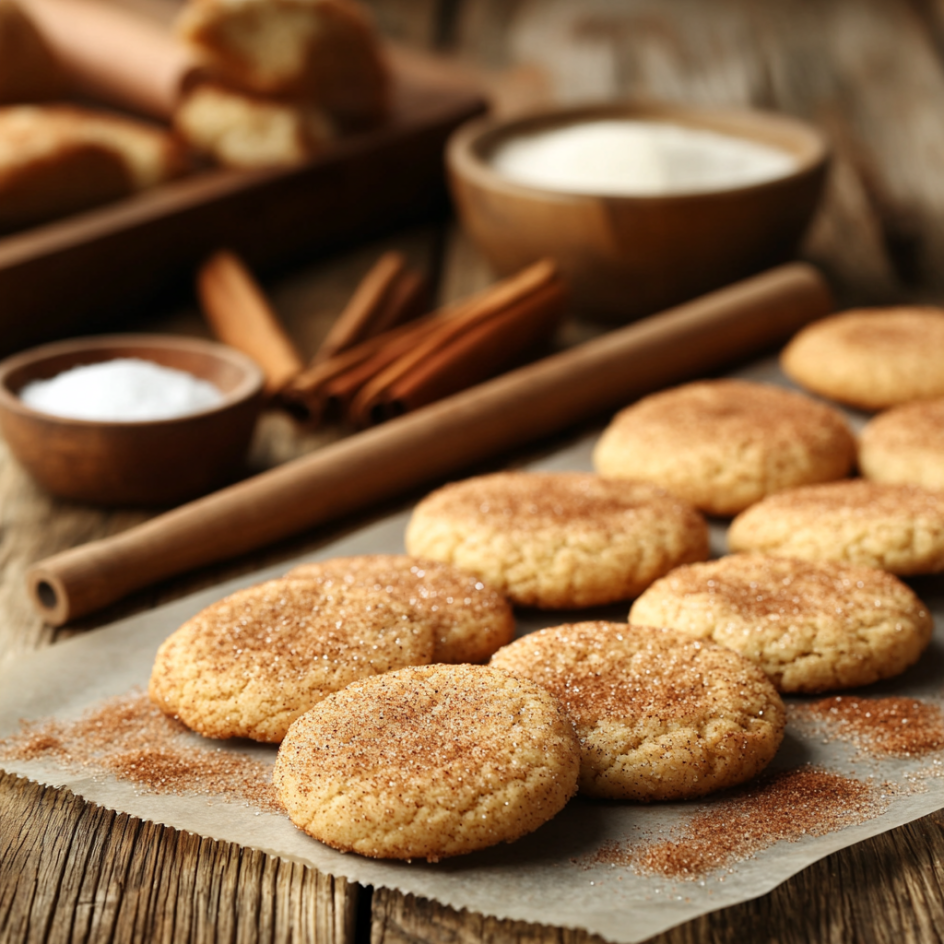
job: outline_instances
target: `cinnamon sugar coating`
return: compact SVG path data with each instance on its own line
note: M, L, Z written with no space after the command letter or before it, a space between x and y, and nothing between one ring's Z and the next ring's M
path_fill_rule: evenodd
M201 611L172 634L158 649L148 693L157 706L199 733L214 738L244 737L265 742L279 742L294 719L325 697L355 680L412 665L429 663L434 651L433 624L420 620L413 609L354 588L321 589L305 581L279 579L239 591Z
M358 682L322 701L293 724L279 749L274 776L276 791L294 823L315 838L335 848L377 858L438 860L521 838L555 815L575 792L580 754L574 730L556 700L540 687L486 666L434 666L406 669Z
M287 578L311 580L327 591L339 585L378 595L382 599L391 599L414 610L422 620L433 627L435 644L432 661L451 664L484 662L499 648L514 638L515 624L511 607L501 595L483 584L479 579L447 565L406 555L365 555L355 557L337 558L299 565L287 573Z
M607 480L588 473L505 472L463 480L435 491L416 506L405 535L409 553L448 563L485 581L517 603L547 608L569 608L594 605L630 598L679 563L705 559L708 554L708 532L703 517L687 503L648 483Z
M944 571L944 492L933 491L912 485L879 483L863 480L845 480L840 482L798 488L772 496L753 506L734 519L728 533L728 544L731 551L750 551L809 560L834 560L880 568L901 576Z
M944 398L907 404L890 409L873 418L863 429L859 439L859 464L862 475L873 481L893 483L909 483L932 489L944 489Z
M656 482L712 515L733 515L769 494L794 486L838 479L848 475L855 457L855 440L839 411L784 388L741 380L724 379L692 383L650 395L620 412L605 430L594 451L594 465L603 476Z
M786 374L806 389L846 404L866 410L879 410L907 402L944 396L944 371L940 368L944 355L944 309L918 306L850 310L814 322L800 331L781 353L781 366Z
M515 676L533 680L558 697L575 726L581 745L580 791L586 795L639 801L688 799L743 782L760 772L775 755L783 736L786 712L773 685L756 665L731 650L666 629L597 621L558 626L527 635L495 653L490 664Z
M813 562L746 554L680 567L655 583L632 605L630 623L665 626L697 639L708 639L740 653L760 666L781 692L820 692L857 686L897 675L915 662L929 643L934 625L931 615L912 590L894 576L878 569L831 562Z

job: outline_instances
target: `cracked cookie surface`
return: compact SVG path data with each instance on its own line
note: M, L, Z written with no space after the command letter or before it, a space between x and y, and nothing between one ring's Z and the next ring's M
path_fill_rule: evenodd
M286 574L287 578L311 580L327 591L339 585L377 594L382 599L388 598L413 609L423 621L433 625L435 646L432 661L451 664L484 662L495 651L514 637L515 624L511 607L503 596L486 586L476 577L444 564L405 555L365 555L331 559L299 565Z
M840 412L804 395L780 387L741 380L726 379L691 383L647 396L616 415L602 435L594 451L594 466L605 477L651 481L673 492L711 515L733 515L769 494L795 486L838 479L848 474L855 458L855 440Z
M589 796L640 801L689 799L738 784L758 774L775 755L783 736L786 715L778 693L759 667L733 651L665 629L598 621L564 625L532 633L499 650L489 663L517 677L531 679L557 696L574 724L581 744L580 791Z
M347 587L321 588L301 580L277 579L238 591L204 609L177 629L158 649L149 685L150 698L164 713L177 717L192 730L211 738L243 737L264 742L279 742L293 721L327 695L360 678L431 661L434 649L434 626L417 618L415 611L390 599L380 601L375 594Z
M688 503L649 483L609 481L589 473L506 472L472 478L448 485L430 494L416 506L405 535L409 553L448 563L478 576L488 585L507 595L515 603L546 608L571 608L603 604L635 596L657 578L678 564L708 557L708 528L702 516Z
M274 776L277 793L294 823L310 835L335 848L377 858L437 860L516 840L553 817L575 792L580 754L574 731L557 700L539 686L486 666L432 666L406 669L354 683L318 704L294 723L280 746Z
M807 560L833 560L875 567L900 575L944 572L944 493L906 484L888 484L856 479L798 488L772 496L744 511L733 520L728 532L728 544L731 551L748 551Z
M863 476L874 481L896 483L910 483L933 489L944 489L944 399L917 401L892 408L873 418L862 430L859 440L859 466Z
M758 664L781 692L813 693L854 687L897 675L916 662L930 641L933 625L929 611L910 588L886 571L834 562L813 562L746 554L680 567L648 588L630 609L630 623L668 627L695 639L707 639L736 651Z
M796 334L781 353L781 366L789 377L808 390L860 409L875 411L911 401L944 396L944 372L940 369L944 350L944 308L902 306L898 307L850 310L813 322Z

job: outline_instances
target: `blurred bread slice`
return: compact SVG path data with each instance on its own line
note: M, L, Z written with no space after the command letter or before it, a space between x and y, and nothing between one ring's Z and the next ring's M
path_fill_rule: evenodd
M390 86L388 67L377 35L367 15L353 0L189 0L177 22L178 32L205 68L228 86L251 93L293 99L323 108L346 130L379 123L389 108Z
M321 152L335 136L333 125L323 110L317 107L258 97L235 91L215 83L204 82L197 85L184 94L174 118L175 128L180 137L194 150L225 166L240 168L289 165L303 161Z
M185 169L184 150L170 133L140 121L72 106L23 105L0 108L0 230L6 231L55 218L151 187L179 174Z
M67 82L59 64L30 17L14 0L0 0L0 105L34 102L64 97L67 90Z

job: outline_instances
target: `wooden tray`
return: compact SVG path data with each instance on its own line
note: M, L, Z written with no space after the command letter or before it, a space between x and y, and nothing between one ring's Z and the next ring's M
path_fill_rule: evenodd
M382 128L341 141L326 155L296 168L259 171L208 171L104 207L0 239L0 356L39 342L112 325L123 315L188 289L196 262L223 245L240 252L255 269L295 262L332 248L428 217L447 206L442 157L444 141L457 125L487 109L480 89L443 61L402 50L391 50L396 92L392 118Z

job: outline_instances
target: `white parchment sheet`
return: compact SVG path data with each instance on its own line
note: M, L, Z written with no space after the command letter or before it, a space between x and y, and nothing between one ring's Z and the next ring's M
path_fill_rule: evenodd
M368 885L388 887L489 915L588 930L615 942L636 942L710 911L760 896L820 857L944 807L944 779L926 772L940 767L944 757L935 755L909 760L862 760L850 744L790 728L774 766L781 769L809 762L845 775L902 783L920 771L918 788L890 799L886 811L865 823L793 842L780 842L724 870L684 881L635 872L632 867L591 861L603 843L667 837L690 821L695 811L712 807L712 798L693 804L636 805L576 799L550 823L515 843L434 864L375 861L334 851L301 833L284 816L212 797L160 795L144 792L130 783L65 768L48 760L3 762L4 769L45 784L66 787L89 800L115 810L208 837L240 843ZM0 739L19 731L21 720L74 719L107 697L145 689L154 655L161 641L188 617L231 591L282 573L297 560L207 590L14 661L0 672ZM860 691L866 697L901 695L944 704L944 578L924 578L914 585L935 616L935 638L920 664L898 678ZM402 552L407 510L335 542L310 559L363 553ZM627 604L592 612L529 614L519 620L519 632L586 618L626 619ZM585 437L533 466L542 469L589 469L593 437ZM274 761L274 747L222 743L221 747ZM771 361L739 373L757 379L780 380ZM712 535L716 554L724 551L724 527L717 524Z

